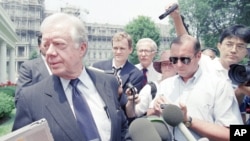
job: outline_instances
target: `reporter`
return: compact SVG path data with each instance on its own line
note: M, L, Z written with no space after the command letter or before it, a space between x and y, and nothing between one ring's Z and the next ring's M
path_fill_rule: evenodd
M210 140L217 141L229 141L229 128L230 124L242 124L242 120L240 114L238 106L233 89L230 84L224 78L217 77L213 74L208 74L200 67L199 62L201 58L201 53L199 41L190 35L183 35L174 39L170 46L171 54L170 61L171 61L178 74L168 79L162 81L159 86L159 90L155 98L150 107L154 109L154 114L161 114L162 110L160 106L162 104L174 103L182 109L184 116L183 122L188 123L187 126L195 137L196 139L200 139L202 137L206 137ZM177 127L173 133L176 140L186 141L186 140Z
M152 89L153 89L151 85L150 84L146 84L141 90L138 95L137 93L136 95L136 99L137 98L135 103L132 102L134 101L128 101L128 103L126 105L126 112L129 117L134 117L132 116L140 117L144 115L146 115L146 113L152 100L153 100ZM154 83L156 90L155 89L156 93L158 89L158 84L162 81L166 79L175 75L176 75L176 72L172 64L169 59L170 55L170 50L166 50L161 53L161 55L160 60L156 61L153 62L153 66L156 71L162 75L161 79L159 81L155 81L151 82ZM129 90L126 91L127 94L129 99L133 99L133 97L131 94Z

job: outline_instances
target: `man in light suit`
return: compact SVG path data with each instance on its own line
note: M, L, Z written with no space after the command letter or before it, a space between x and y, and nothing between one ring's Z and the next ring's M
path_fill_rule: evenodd
M38 46L40 51L40 55L38 58L31 60L25 61L25 62L21 64L19 71L19 77L18 77L16 89L15 94L16 99L17 99L20 89L23 87L29 86L34 84L40 81L49 76L50 76L51 72L46 62L45 58L46 50L41 43L42 34L41 36L41 33L38 37Z
M75 79L81 80L76 87L80 93L80 99L85 99L90 110L92 116L98 132L99 136L96 141L126 141L131 140L128 134L128 126L126 117L118 101L118 90L119 86L118 82L114 76L86 68L82 60L87 52L87 34L84 23L74 16L62 13L56 13L46 18L41 25L42 41L45 48L47 48L46 56L46 60L51 70L53 75L33 85L20 90L20 95L16 104L16 116L14 121L13 130L16 130L39 119L44 118L47 120L53 137L55 141L88 141L88 134L85 132L91 128L82 128L79 123L79 118L74 101L74 86L70 83Z
M119 97L120 103L124 110L127 102L127 98L125 92L127 88L127 84L130 83L135 87L136 87L138 92L141 90L142 86L142 82L143 76L142 72L138 69L131 63L128 60L129 54L131 54L133 50L132 43L132 39L130 35L128 33L124 32L118 32L113 36L112 41L112 46L113 58L111 59L97 62L92 65L94 67L103 70L112 70L116 69L121 68L117 73L118 76L121 80L123 91L123 92Z

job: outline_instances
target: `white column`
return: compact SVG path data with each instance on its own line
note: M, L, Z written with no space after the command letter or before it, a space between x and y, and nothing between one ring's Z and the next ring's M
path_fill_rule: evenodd
M6 62L7 58L6 60L7 52L7 47L5 42L1 42L0 45L0 83L6 83L7 75L6 70L7 72L6 67L7 63Z
M9 59L10 57L9 64L9 70L11 71L8 72L9 74L8 73L9 79L12 83L16 83L16 78L15 63L15 48L11 48L10 51L10 55Z

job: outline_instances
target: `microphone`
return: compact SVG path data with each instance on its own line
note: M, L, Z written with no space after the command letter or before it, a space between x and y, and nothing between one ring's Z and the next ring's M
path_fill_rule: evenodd
M130 124L129 129L129 133L133 141L162 141L160 136L158 134L152 123L147 119L145 118L138 118L136 119Z
M149 115L151 116L147 116L147 119L153 124L155 129L156 129L157 132L160 136L162 140L163 141L172 141L172 136L165 121L164 121L162 117L157 116L153 115Z
M198 141L195 138L182 122L184 118L184 116L180 108L177 106L173 104L169 104L165 105L163 110L162 113L163 119L170 125L174 127L177 126L186 138L189 141Z
M176 3L174 4L165 11L165 13L163 13L163 14L159 16L160 21L161 20L167 16L176 9L178 8L178 5Z

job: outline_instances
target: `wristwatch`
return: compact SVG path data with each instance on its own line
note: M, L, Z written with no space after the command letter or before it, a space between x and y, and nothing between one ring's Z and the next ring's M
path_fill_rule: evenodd
M192 123L192 117L189 116L188 119L189 120L184 122L184 123L186 127L190 127Z

